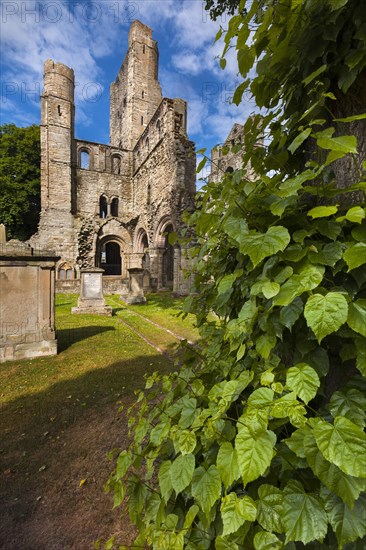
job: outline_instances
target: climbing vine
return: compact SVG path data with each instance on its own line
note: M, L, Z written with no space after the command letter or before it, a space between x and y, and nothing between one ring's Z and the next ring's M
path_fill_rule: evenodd
M240 15L230 19L224 39L223 69L228 48L236 48L242 81L233 98L237 104L248 87L265 114L250 117L244 127L242 148L243 168L223 175L221 183L207 183L202 190L198 209L187 221L196 233L196 244L191 248L194 261L195 291L187 300L185 309L196 314L202 340L197 348L186 347L183 363L174 375L151 375L130 412L131 446L117 456L116 468L106 487L113 492L116 507L126 498L131 519L139 529L133 548L176 549L258 550L307 548L362 549L366 541L366 438L364 433L366 396L366 218L364 200L366 167L362 130L366 116L352 100L352 92L365 75L365 2L350 0L302 0L240 2ZM340 105L349 96L352 110L339 117ZM246 78L256 62L256 76ZM351 166L346 178L341 166Z

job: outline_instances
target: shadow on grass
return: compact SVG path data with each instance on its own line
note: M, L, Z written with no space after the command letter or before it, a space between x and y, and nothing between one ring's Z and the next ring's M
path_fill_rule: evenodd
M56 435L75 423L88 411L96 410L103 415L103 408L115 402L117 412L118 402L134 399L133 391L144 387L144 374L150 374L155 371L167 372L173 368L161 354L146 357L139 356L131 360L115 362L108 366L90 371L78 377L56 383L44 391L19 397L1 407L1 423L4 434L2 444L3 451L0 455L6 460L6 456L20 446L22 451L28 452L42 444L42 434L49 431ZM12 465L3 464L5 469Z
M72 327L60 329L57 329L58 353L60 353L75 343L105 332L111 331L115 331L117 329L113 326L102 326L93 325L89 326L77 327Z
M174 297L170 291L161 292L146 295L147 301L147 305L157 307L160 309L170 309L178 311L176 312L181 311L184 298L180 298Z

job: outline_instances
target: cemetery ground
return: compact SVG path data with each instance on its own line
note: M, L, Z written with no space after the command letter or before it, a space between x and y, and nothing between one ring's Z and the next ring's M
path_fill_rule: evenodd
M129 544L133 535L133 529L121 509L114 509L111 495L105 494L103 487L115 464L106 455L114 448L123 449L128 445L127 408L135 401L134 391L144 387L144 375L156 371L167 372L173 369L171 356L179 341L178 336L191 340L198 339L192 317L176 317L182 302L167 295L149 295L147 305L126 307L116 296L107 296L106 303L114 308L114 317L87 315L71 315L71 308L77 304L77 295L58 295L56 303L56 320L59 354L55 356L5 363L0 366L1 420L1 432L0 457L1 461L0 548L11 550L75 549L80 550L92 548L96 539L106 540L115 532L119 542Z

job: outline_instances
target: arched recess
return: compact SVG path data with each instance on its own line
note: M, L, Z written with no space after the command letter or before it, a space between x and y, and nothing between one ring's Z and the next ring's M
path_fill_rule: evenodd
M116 217L118 217L119 205L119 199L116 197L114 197L111 202L111 209L110 207L111 216Z
M119 274L124 278L128 278L129 256L133 252L131 237L126 228L115 218L108 218L108 220L101 225L99 232L95 234L95 238L93 247L95 255L95 263L96 267L102 267L105 271L104 276ZM117 247L105 247L110 242L118 243L119 249L119 254L120 258L116 257L117 251Z
M107 197L103 195L101 195L99 199L99 217L103 219L107 217L108 213L108 204Z
M91 154L88 148L83 147L79 149L78 154L78 166L82 169L90 170L91 168Z
M143 254L142 261L142 268L149 271L150 269L150 258L148 250L149 246L149 242L148 238L147 233L144 228L140 228L137 233L135 240L134 251L137 253Z
M98 266L105 270L103 276L117 276L122 275L123 266L121 244L118 238L113 236L109 236L100 240L98 244L97 251L97 260Z
M57 279L60 280L73 280L75 277L75 270L72 266L71 264L65 262L61 264L60 264L57 269Z
M160 222L156 237L156 246L162 250L162 260L160 266L161 271L160 278L163 287L173 288L174 278L174 246L169 241L169 235L174 232L174 227L172 221L167 217Z
M121 157L118 155L113 155L112 158L112 173L116 175L120 175L121 171Z

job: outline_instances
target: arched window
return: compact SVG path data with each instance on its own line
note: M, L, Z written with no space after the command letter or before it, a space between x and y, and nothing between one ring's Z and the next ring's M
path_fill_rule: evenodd
M65 269L60 269L59 272L59 279L61 280L65 280L66 276L65 278L66 271L65 273Z
M114 174L119 175L120 175L121 169L121 159L119 155L114 155L112 158L112 169Z
M90 169L90 152L84 149L80 151L80 158L79 165L80 163L80 168L88 170Z
M118 198L113 198L111 202L111 216L116 217L118 217L118 209L119 203Z
M107 216L107 200L105 196L103 195L101 195L99 201L99 214L100 218L106 218Z
M67 269L66 272L66 279L69 280L73 279L73 270L71 269Z

